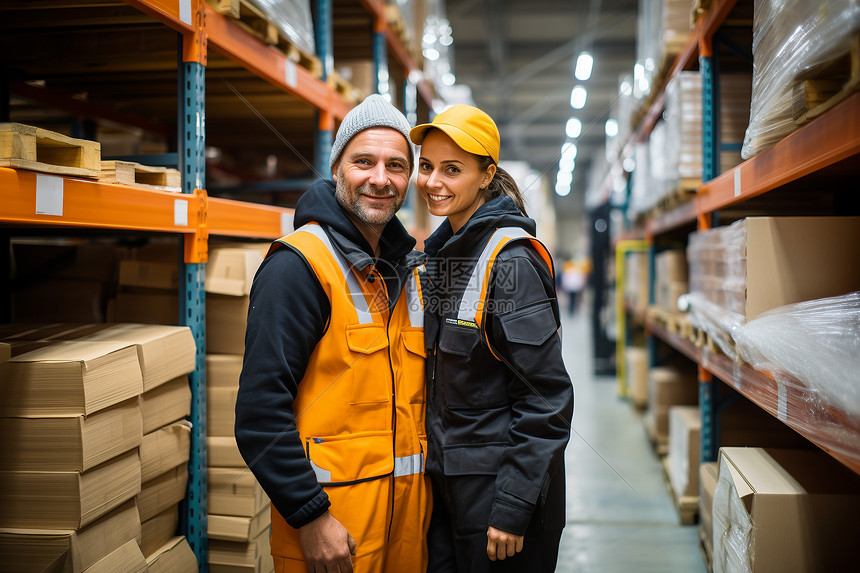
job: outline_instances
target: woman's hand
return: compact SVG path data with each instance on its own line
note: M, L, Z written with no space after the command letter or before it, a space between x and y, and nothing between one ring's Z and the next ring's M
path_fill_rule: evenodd
M524 536L520 535L515 535L490 526L487 533L488 540L487 551L488 556L491 561L499 560L503 560L507 557L511 557L522 550L524 541Z

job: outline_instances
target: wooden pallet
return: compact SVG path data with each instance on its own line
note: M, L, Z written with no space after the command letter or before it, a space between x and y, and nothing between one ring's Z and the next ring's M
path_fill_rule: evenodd
M677 496L672 486L669 474L669 462L668 457L663 459L661 466L665 484L672 500L678 513L681 525L693 525L697 523L698 519L698 496Z
M72 138L55 132L31 126L15 123L2 123L0 127L0 166L63 175L96 178L100 172L101 147L98 142Z
M178 170L162 167L148 166L133 162L117 161L102 161L99 180L108 183L125 185L138 188L161 190L175 192L181 192L181 175Z
M281 31L276 24L270 21L265 13L247 0L207 0L210 6L218 12L233 20L236 25L258 38L261 42L276 48L286 55L288 59L308 70L316 78L320 78L322 74L322 63L316 56L306 53Z
M692 327L685 313L672 312L656 306L650 306L646 312L647 318L658 323L669 332L678 336L684 339L688 339L690 330Z
M399 39L402 45L408 49L412 44L411 32L399 7L394 4L385 5L385 14L387 25Z
M328 75L327 82L330 87L344 98L348 103L358 103L362 98L358 89L340 75L336 71L332 70L332 72Z
M792 111L796 124L800 126L809 122L835 106L856 91L860 90L860 34L855 34L849 41L848 50L832 60L808 70L800 77L796 78L792 91Z

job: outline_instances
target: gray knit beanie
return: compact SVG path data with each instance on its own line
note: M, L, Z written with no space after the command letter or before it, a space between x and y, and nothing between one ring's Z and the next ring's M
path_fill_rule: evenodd
M410 126L405 116L382 96L377 94L371 94L363 102L349 111L344 118L338 130L331 150L330 167L334 166L348 143L353 137L363 130L374 127L388 127L396 130L403 135L408 145L410 168L413 160L413 146L409 138Z

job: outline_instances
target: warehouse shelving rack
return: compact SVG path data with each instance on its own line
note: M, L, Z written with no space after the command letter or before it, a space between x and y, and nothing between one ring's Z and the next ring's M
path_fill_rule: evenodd
M177 74L177 152L152 161L178 164L182 175L182 194L146 189L0 167L0 226L10 228L87 230L92 229L173 234L182 238L183 250L180 272L180 324L189 326L197 344L196 370L189 376L192 393L192 436L188 489L181 522L182 529L196 555L202 571L207 571L207 541L205 358L205 270L210 235L274 240L292 230L292 209L207 196L205 177L206 113L206 73L211 48L253 75L315 109L314 166L319 174L328 171L329 152L336 120L341 120L352 106L325 81L332 68L332 0L315 0L315 36L324 71L321 80L212 9L204 0L128 0L124 3L179 34ZM356 0L355 4L365 10L373 25L368 31L368 42L372 42L374 60L378 78L387 77L390 50L408 83L406 87L422 97L425 110L432 106L432 89L416 73L416 65L387 24L382 0ZM17 93L83 116L137 122L137 117L19 84ZM407 113L418 114L418 97L405 99ZM45 3L16 3L25 9L52 7ZM3 256L6 267L0 276L8 278L8 259ZM157 132L161 127L144 124ZM51 3L64 7L62 0Z
M650 282L649 303L654 304L654 276L655 238L687 228L710 229L721 210L745 205L750 200L795 184L805 177L836 174L857 177L860 173L860 93L856 93L763 152L724 173L718 173L719 129L719 54L715 45L719 30L740 0L715 0L699 21L694 32L672 67L668 78L693 67L698 54L703 90L703 182L693 198L618 233L613 242L620 246L642 239L649 244ZM719 447L719 412L727 405L719 401L720 381L728 385L860 475L860 420L810 399L801 382L784 375L777 377L744 364L738 365L725 356L697 346L653 320L647 320L645 326L651 365L656 363L656 338L677 350L698 365L699 400L702 416L700 443L700 462L715 461ZM652 104L634 131L621 154L621 158L630 156L633 142L646 141L664 109L664 82ZM839 447L833 447L832 437L824 430L829 425L838 426L844 431ZM601 187L604 202L608 201L611 188L608 175Z

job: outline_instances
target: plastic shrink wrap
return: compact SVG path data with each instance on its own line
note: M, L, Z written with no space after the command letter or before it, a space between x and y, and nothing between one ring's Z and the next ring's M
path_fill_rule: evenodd
M818 66L831 61L850 50L850 36L860 33L860 3L856 0L822 0L808 1L786 0L756 0L753 27L753 87L750 124L745 137L742 154L745 160L768 148L796 129L795 118L798 114L793 111L793 97L799 81Z
M248 0L252 4L261 10L267 17L274 24L299 48L307 54L315 55L315 44L314 31L309 0Z
M741 358L758 370L771 372L778 378L788 375L785 382L795 379L804 385L808 391L818 396L821 402L836 408L855 420L860 419L860 386L857 382L860 371L860 291L842 296L803 302L771 310L735 329L734 338Z

